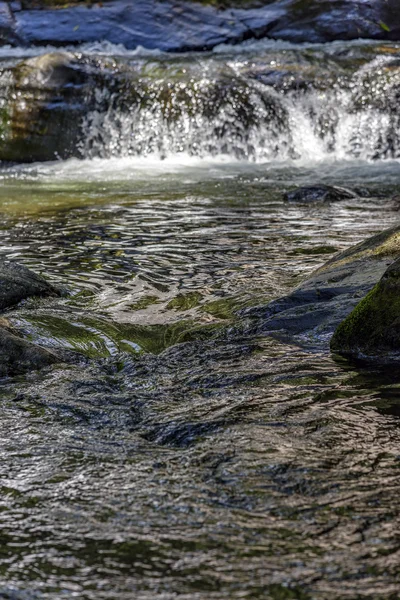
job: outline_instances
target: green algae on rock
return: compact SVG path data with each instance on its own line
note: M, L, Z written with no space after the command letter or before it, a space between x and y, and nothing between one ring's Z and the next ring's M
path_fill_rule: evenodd
M374 358L380 362L393 359L396 354L400 358L400 259L397 259L386 271L378 283L339 326L331 340L331 350L336 353L349 356Z

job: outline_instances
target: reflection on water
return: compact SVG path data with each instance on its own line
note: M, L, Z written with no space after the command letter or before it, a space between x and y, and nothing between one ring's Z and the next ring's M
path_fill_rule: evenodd
M400 467L399 373L368 370L267 338L251 337L237 315L239 309L283 294L335 252L397 222L399 205L392 198L398 179L398 164L348 165L309 167L249 166L242 163L152 168L125 164L125 170L106 162L79 164L80 172L89 174L82 183L76 174L77 162L3 170L1 253L19 260L67 288L68 295L56 300L29 301L6 316L27 336L49 346L81 350L82 360L0 383L2 417L0 421L1 495L0 596L5 598L166 599L331 599L344 598L397 599L400 560L398 491ZM304 205L284 203L282 193L295 185L337 179L341 171L345 185L364 186L363 197L333 204Z

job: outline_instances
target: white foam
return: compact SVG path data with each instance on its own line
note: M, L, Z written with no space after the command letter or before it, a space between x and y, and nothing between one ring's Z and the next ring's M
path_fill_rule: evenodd
M29 58L55 52L67 52L80 53L86 55L124 57L169 57L177 55L173 53L168 53L158 49L149 49L139 45L133 49L128 49L122 44L115 44L105 40L75 45L67 45L60 47L51 45L22 47L16 47L9 45L0 46L0 58ZM298 50L310 48L320 48L329 54L330 50L335 51L339 48L348 48L366 45L382 45L383 41L359 39L348 41L336 41L325 43L294 43L277 39L264 38L259 40L247 40L238 44L218 44L211 52L197 52L179 53L177 56L197 56L206 57L211 54L228 54L232 55L273 51ZM384 42L385 45L400 49L400 44L395 42Z
M382 42L381 40L357 39L348 41L338 40L324 43L318 42L309 42L295 43L278 39L264 38L259 40L253 39L247 40L237 44L230 44L224 43L218 45L211 51L216 54L229 54L258 53L261 51L277 51L309 49L323 49L325 53L331 51L336 51L341 48L347 48L364 46L385 45L400 49L400 44L395 42Z
M5 45L0 47L0 59L15 58L20 59L34 57L56 52L70 52L78 54L101 56L112 56L116 57L120 56L129 57L158 57L164 54L162 51L149 49L139 46L134 49L130 50L121 44L113 44L107 41L99 41L97 42L92 42L79 45L68 45L61 47L51 45L24 47L14 47L10 45Z
M273 182L281 182L287 179L306 184L311 180L322 182L336 181L347 181L363 183L383 181L387 184L400 182L400 160L341 160L326 157L313 160L304 157L296 160L276 160L257 163L250 161L233 159L225 156L199 157L178 154L163 160L156 156L100 159L76 159L7 167L0 170L0 179L5 184L17 181L19 185L23 182L35 182L49 186L72 185L79 184L79 189L84 185L95 183L105 185L119 183L134 184L135 182L163 186L174 180L187 183L200 182L212 179L229 179L237 177L255 177Z
M246 161L238 161L226 156L200 158L183 154L176 154L163 159L156 155L149 155L145 157L131 157L80 159L73 158L69 159L44 163L37 163L18 165L4 168L0 173L0 179L11 179L15 177L19 179L37 179L43 181L64 181L68 182L81 181L100 181L109 182L118 181L141 180L149 176L156 177L200 171L204 174L207 170L211 176L225 169L228 173L232 168L245 169L250 163Z

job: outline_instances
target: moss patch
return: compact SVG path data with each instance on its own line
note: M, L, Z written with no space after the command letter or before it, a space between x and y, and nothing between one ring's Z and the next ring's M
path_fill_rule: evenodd
M147 308L152 305L156 304L160 301L158 297L153 295L146 295L136 302L129 305L129 308L135 311L142 310L146 309Z
M198 306L203 296L198 292L190 292L186 294L179 294L168 303L167 308L168 309L176 310L181 311L189 310Z
M331 341L331 350L340 354L356 356L362 355L371 356L377 356L383 353L400 353L400 258L389 267L380 281L356 307L348 317L340 324Z
M226 298L218 300L212 301L202 306L201 311L211 315L216 318L221 319L232 319L234 316L234 311L237 306L234 298Z

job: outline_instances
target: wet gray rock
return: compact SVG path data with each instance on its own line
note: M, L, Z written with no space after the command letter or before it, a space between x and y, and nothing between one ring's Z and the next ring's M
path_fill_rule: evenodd
M18 45L22 42L19 38L16 32L14 17L12 10L8 2L0 2L0 45L9 44Z
M171 52L210 49L221 43L237 43L247 39L256 39L267 37L298 42L323 42L338 39L347 40L361 38L395 40L400 37L400 17L397 0L376 0L370 3L363 0L269 0L242 8L240 2L223 2L223 8L205 3L180 0L113 0L103 3L87 4L55 9L47 7L40 9L40 2L0 2L0 41L13 44L38 45L51 44L57 46L99 41L104 40L131 48L139 46Z
M305 203L322 202L332 202L350 199L357 197L357 194L347 189L334 186L322 185L317 185L315 186L301 187L284 194L284 199L289 202Z
M286 13L269 31L269 37L278 38L295 42L327 42L337 40L350 40L362 38L389 40L398 40L400 36L400 14L397 0L376 0L372 2L361 0L337 0L333 2L329 0L292 0L286 3Z
M210 49L221 43L236 43L246 39L263 37L268 31L285 13L285 8L278 3L259 8L245 10L238 8L232 8L219 10L213 6L194 2L180 1L140 0L133 2L129 0L117 0L93 5L74 6L55 10L50 8L27 10L13 10L13 22L9 27L9 34L11 39L18 37L27 45L71 45L105 40L115 44L121 44L130 49L140 46L150 49L158 49L169 52L178 52Z
M0 261L0 310L6 309L15 305L21 301L30 297L37 296L42 296L59 295L58 291L42 277L32 272L24 266L12 261Z
M301 284L288 296L273 301L267 306L249 310L243 315L255 319L254 328L261 334L267 334L297 343L311 349L328 349L331 337L339 325L378 282L389 266L400 257L400 225L373 237L335 256L309 278Z
M60 362L60 358L54 353L27 341L0 327L0 376L13 375L50 366L51 365Z
M0 376L16 374L50 365L60 360L55 354L23 339L10 330L6 319L1 319L0 326ZM21 301L34 296L44 296L57 295L58 291L44 279L23 266L10 261L0 261L0 309L3 310L12 307Z

